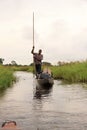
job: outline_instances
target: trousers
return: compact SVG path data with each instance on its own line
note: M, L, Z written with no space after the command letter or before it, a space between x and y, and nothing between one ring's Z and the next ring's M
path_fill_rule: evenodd
M37 75L38 74L42 73L41 72L41 64L36 64L35 67Z

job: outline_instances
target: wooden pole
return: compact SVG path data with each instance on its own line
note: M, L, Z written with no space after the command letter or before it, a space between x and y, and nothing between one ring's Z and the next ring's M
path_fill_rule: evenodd
M33 47L34 45L34 11L33 13Z
M33 47L35 47L34 38L34 11L33 14ZM34 57L33 59L33 78L34 76L34 72L36 75L36 70L34 61Z

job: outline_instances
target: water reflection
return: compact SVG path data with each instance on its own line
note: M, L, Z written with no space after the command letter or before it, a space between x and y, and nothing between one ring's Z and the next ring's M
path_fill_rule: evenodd
M4 96L6 92L6 90L5 89L1 89L0 92L0 98Z
M7 91L7 89L0 89L0 101L1 101L5 98Z
M33 97L32 110L33 116L34 128L37 130L43 130L41 129L45 130L44 127L45 124L44 124L46 120L46 117L45 119L46 114L45 109L46 109L50 106L48 105L51 101L51 99L53 88L48 89L38 88L37 86L35 87L34 88L34 93Z
M0 99L4 97L6 95L7 91L9 91L13 86L12 84L12 86L4 88L2 87L0 90Z
M43 99L41 98L46 97L50 96L51 93L53 89L51 87L50 89L38 88L37 85L34 89L34 98L39 99Z

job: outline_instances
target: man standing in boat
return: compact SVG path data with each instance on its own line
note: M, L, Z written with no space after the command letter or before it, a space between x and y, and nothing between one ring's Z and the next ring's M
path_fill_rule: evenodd
M35 53L34 50L35 46L34 48L34 45L31 52L33 55L35 67L36 75L41 73L41 68L43 57L41 48L38 52L39 53Z

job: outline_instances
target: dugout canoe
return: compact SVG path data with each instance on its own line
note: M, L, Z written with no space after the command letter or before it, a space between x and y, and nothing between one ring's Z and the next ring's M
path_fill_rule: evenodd
M52 76L53 75L51 75L48 73L42 73L39 75L38 76L35 80L36 80L36 86L40 88L49 89L53 86L54 82L54 80Z

